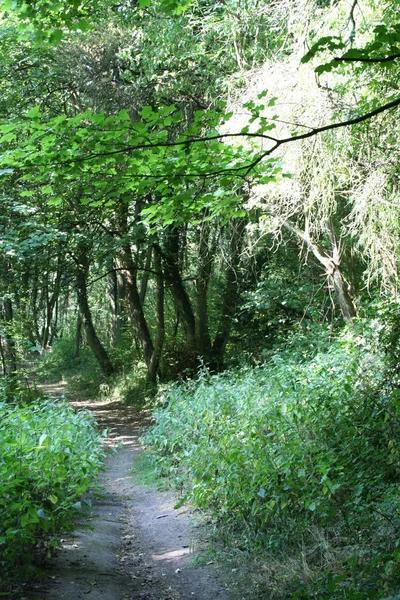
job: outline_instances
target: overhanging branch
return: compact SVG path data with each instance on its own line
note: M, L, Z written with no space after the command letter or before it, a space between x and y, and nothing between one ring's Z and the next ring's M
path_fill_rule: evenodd
M393 61L400 58L400 54L394 54L384 57L344 57L346 56L340 57L335 57L334 61L343 62L351 62L374 63L384 63Z
M253 169L265 158L273 154L279 147L289 143L314 137L321 133L362 123L376 116L400 105L400 97L399 97L373 110L354 118L313 128L306 132L281 139L261 133L241 132L221 134L205 137L189 138L175 142L161 142L145 143L127 146L114 150L99 152L49 164L29 165L29 169L36 166L64 166L112 156L122 154L129 154L135 151L168 147L190 146L194 144L203 144L213 141L239 137L263 140L267 140L273 144L251 162L240 166L201 172L181 172L153 174L131 174L136 178L152 178L157 179L171 177L212 177L220 175L234 175L244 177L250 174Z

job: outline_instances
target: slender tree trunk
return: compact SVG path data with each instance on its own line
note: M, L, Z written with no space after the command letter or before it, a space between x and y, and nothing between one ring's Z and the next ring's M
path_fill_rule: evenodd
M5 375L6 375L7 371L7 366L6 361L5 352L3 344L3 338L4 337L0 336L0 356L2 367L2 374Z
M36 340L35 340L37 345L40 345L41 339L39 328L39 320L38 297L38 269L36 264L33 275L31 295L31 316L33 323L33 327L34 333Z
M153 247L150 243L147 250L146 257L145 266L140 285L140 300L143 307L145 299L146 296L148 283L150 272L151 263L152 259Z
M216 236L210 241L212 235L210 223L208 221L204 221L199 231L198 240L198 272L195 283L196 327L196 338L198 353L208 361L211 353L211 342L209 330L208 315L208 306L207 299L209 283L211 275L213 261L216 249Z
M110 343L112 347L115 347L117 343L118 333L118 323L119 319L118 310L119 306L118 295L118 288L117 273L114 269L109 275L108 296L109 294L111 323L110 332ZM114 267L114 263L115 262L111 261L108 266L111 266L112 270Z
M126 298L132 325L140 342L147 367L149 369L154 348L150 333L144 313L137 282L137 268L133 258L131 246L128 239L121 248L120 257L121 265L123 269L122 273L124 277ZM119 208L119 228L122 235L127 236L129 229L128 217L129 213L129 208L127 204L121 204Z
M77 314L76 323L75 335L74 352L74 358L79 358L82 341L82 320L80 311L78 310Z
M45 300L46 301L44 325L42 342L41 346L43 351L47 348L49 344L51 328L53 319L54 311L60 292L60 287L62 272L62 265L60 259L58 259L56 277L53 285L53 289L51 295L49 295L48 288L48 283L47 281Z
M233 318L236 312L240 289L239 268L243 246L244 236L247 219L240 219L233 222L230 242L229 257L229 263L226 270L224 290L223 290L221 306L221 315L217 331L213 345L213 353L217 368L221 368L225 351L226 345L229 339Z
M76 284L78 304L83 326L85 330L87 342L93 353L104 375L107 377L113 375L114 369L110 359L103 345L97 335L94 327L91 313L88 301L87 292L88 259L83 250L79 256L76 274Z
M148 370L149 379L152 381L156 381L158 371L162 354L162 350L164 342L165 334L164 300L164 282L163 278L161 256L159 252L155 248L154 253L154 268L157 274L156 277L156 318L157 330L153 353L150 362Z
M127 299L131 321L136 333L139 338L142 348L144 357L147 367L149 367L154 349L146 319L143 310L137 285L137 271L134 264L130 246L126 245L122 250L121 255L121 264L124 269L123 273L125 280L126 299Z
M59 310L59 304L58 297L55 304L55 312L53 321L51 323L51 331L49 340L48 344L50 347L53 345L54 339L58 337L58 332Z
M166 282L171 291L176 306L182 320L186 335L186 340L189 351L197 352L196 328L195 317L189 296L184 286L179 267L179 251L180 247L179 238L179 230L174 227L169 227L165 233L165 240L164 242L165 250L162 254L163 258L164 274Z
M125 281L123 275L118 271L115 270L110 273L109 294L111 310L111 330L110 339L112 347L116 347L121 342L123 325L126 324L126 313L124 305L124 299L126 298ZM113 262L113 267L116 265Z
M17 357L16 352L15 341L13 335L13 307L11 299L8 297L6 297L3 302L4 311L5 329L5 338L4 336L5 343L7 362L7 373L11 375L15 374L17 370Z
M348 322L356 316L357 312L352 299L350 295L349 288L344 279L341 268L340 252L336 237L334 226L332 220L327 224L332 251L332 257L333 267L331 275L330 273L331 282L343 316L344 320Z

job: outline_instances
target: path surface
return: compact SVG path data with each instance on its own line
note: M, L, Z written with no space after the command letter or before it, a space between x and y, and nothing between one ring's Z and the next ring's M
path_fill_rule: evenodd
M100 476L100 484L104 489L102 496L94 502L92 511L88 519L91 529L81 527L72 536L62 540L62 549L51 564L45 584L25 594L24 600L228 600L229 592L218 581L212 566L194 567L193 563L200 549L198 538L189 508L173 509L178 499L174 493L149 489L135 484L129 473L142 450L139 441L143 426L136 412L117 403L103 402L71 402L77 409L86 408L94 413L101 427L108 429L107 445L114 448L123 442L123 446L111 452L107 460L106 471ZM46 386L45 391L50 395L59 396L63 389L56 386Z

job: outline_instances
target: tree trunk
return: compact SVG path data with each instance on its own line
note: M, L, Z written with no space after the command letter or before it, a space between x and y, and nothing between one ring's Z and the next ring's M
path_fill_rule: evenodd
M150 333L144 313L137 284L137 268L134 262L132 251L128 238L121 248L120 257L121 265L123 269L122 273L124 277L125 285L126 298L128 305L131 322L133 327L142 347L144 358L148 369L149 369L154 349ZM119 208L119 228L122 236L126 237L129 232L128 214L129 208L127 204L121 204Z
M49 297L48 288L48 281L46 287L46 294L45 299L46 303L45 310L45 316L43 334L42 343L41 345L43 351L48 347L50 338L51 327L53 319L54 309L56 305L60 292L60 287L62 272L62 265L59 257L58 262L55 280L53 286L52 294Z
M333 271L330 275L330 279L339 305L342 313L342 315L345 321L350 322L357 314L354 304L350 296L346 282L345 282L341 271L339 266L335 265Z
M149 245L146 256L145 266L144 269L140 285L140 300L143 307L147 291L147 288L150 272L153 248L152 245Z
M197 352L195 317L189 296L184 286L179 267L179 251L180 247L179 236L179 230L175 227L170 227L166 230L164 241L165 250L162 254L163 258L164 274L166 282L171 291L176 306L182 320L186 335L186 340L189 351Z
M336 238L334 226L332 221L330 221L327 226L332 250L332 260L333 264L332 271L330 274L330 280L343 316L344 320L348 322L355 317L357 313L349 291L349 287L345 281L341 270L340 253Z
M2 367L2 374L5 375L6 375L7 371L7 367L5 353L3 345L3 339L1 335L0 337L0 356Z
M114 270L112 270L109 275L108 288L108 292L110 304L110 316L111 320L110 333L110 343L112 347L115 347L117 343L118 333L118 310L119 306L118 295L118 289L117 272ZM114 262L112 261L107 265L113 269L114 269Z
M74 359L79 359L82 340L82 320L80 311L78 310L76 322L75 338L74 351Z
M213 261L216 249L216 235L210 242L211 232L210 222L204 221L199 231L198 238L198 271L195 284L195 301L196 311L195 315L196 323L196 340L198 353L208 362L211 352L211 342L209 330L207 296Z
M236 311L239 298L240 286L239 273L238 269L240 263L243 246L244 236L247 219L243 219L235 220L232 225L232 232L229 247L229 263L226 270L224 290L222 296L220 320L213 345L213 353L216 364L216 368L221 368L223 364L223 360L226 346L231 331L232 321Z
M79 257L76 275L76 284L78 304L83 326L85 330L87 342L93 353L104 375L107 377L113 375L114 369L106 350L97 335L94 327L91 313L88 301L87 292L87 284L88 262L87 256L82 252Z
M156 278L156 318L157 330L154 348L150 363L148 369L148 376L151 381L156 381L157 375L159 368L162 351L165 335L164 299L164 285L162 269L161 256L159 252L155 249L154 252L154 268L157 273Z
M17 370L17 360L15 342L13 335L13 307L11 299L8 297L6 297L3 302L4 311L5 329L5 336L4 336L7 361L7 373L11 375L15 374Z
M147 323L143 310L137 285L137 270L134 264L130 246L126 245L121 252L121 264L124 270L123 272L125 283L126 298L128 304L131 321L136 333L139 338L142 348L144 357L147 367L149 367L154 349Z
M37 264L35 267L33 277L31 295L31 317L33 321L33 329L35 337L36 344L40 346L41 340L39 329L39 319L38 296L38 277L39 277Z

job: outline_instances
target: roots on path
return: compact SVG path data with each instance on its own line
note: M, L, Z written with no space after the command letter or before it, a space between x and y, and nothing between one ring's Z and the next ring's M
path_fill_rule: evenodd
M92 511L87 520L90 529L84 526L77 529L73 536L62 540L62 548L49 569L45 584L25 596L26 600L204 600L226 600L230 597L227 589L220 584L211 566L192 566L198 551L190 508L173 509L177 499L175 493L153 490L134 484L130 475L132 467L142 451L139 441L140 434L143 429L143 422L137 412L118 403L72 401L75 408L86 408L94 413L101 427L109 430L106 442L110 447L121 446L108 457L105 471L99 481L105 492L94 502ZM50 395L59 396L63 389L47 385L44 390Z

